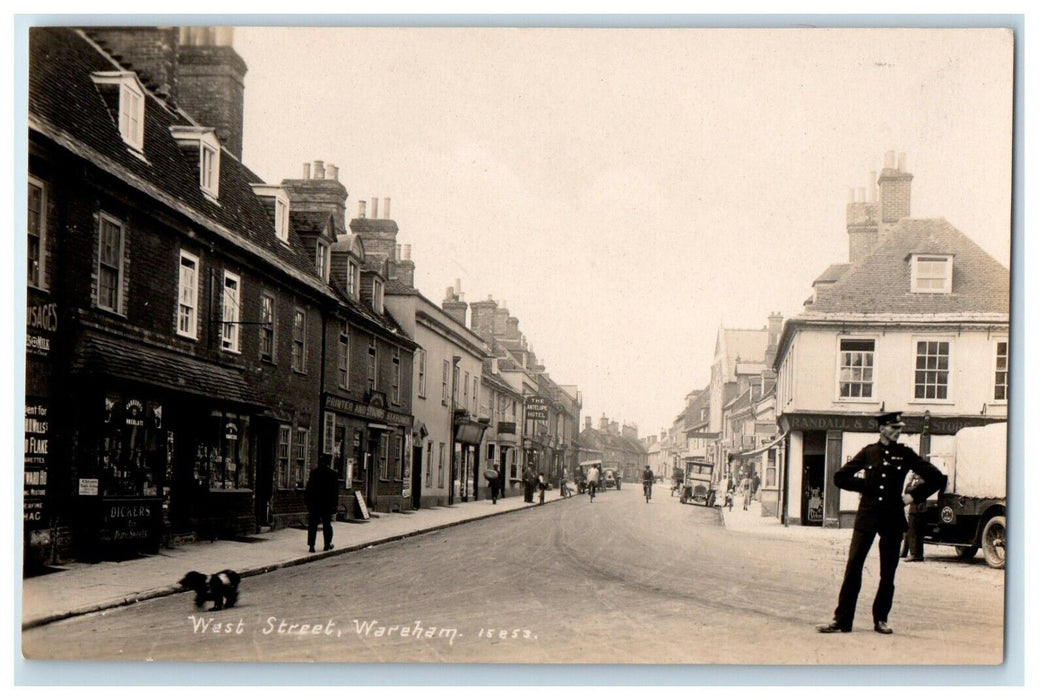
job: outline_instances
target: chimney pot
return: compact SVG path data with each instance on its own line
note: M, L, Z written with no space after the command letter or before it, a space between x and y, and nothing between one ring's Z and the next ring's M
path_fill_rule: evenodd
M848 203L852 203L851 204L855 202L855 189L853 188L849 188L848 201Z
M315 160L313 166L313 175L315 179L324 179L325 175L324 162L321 160Z
M402 244L396 244L395 249L395 259L398 261L402 260Z
M365 219L366 217L366 200L358 200L358 218Z
M328 165L328 173L329 179L334 181L338 181L338 167L334 165Z
M302 179L306 180L310 179L310 163L307 162L303 164Z
M898 154L897 161L897 169L902 172L906 172L905 168L906 166L906 153L902 152Z
M391 197L384 197L384 219L391 219Z
M454 287L455 292L456 294L460 294L461 290L461 283L460 278L455 278Z
M378 198L374 197L371 201L372 205L372 217L376 219L379 218L378 202Z
M885 156L884 169L895 169L895 153L892 149L886 152Z
M865 188L861 187L863 188L859 188L859 201L863 203L868 201L866 198L866 192Z
M403 244L403 261L411 261L411 244Z

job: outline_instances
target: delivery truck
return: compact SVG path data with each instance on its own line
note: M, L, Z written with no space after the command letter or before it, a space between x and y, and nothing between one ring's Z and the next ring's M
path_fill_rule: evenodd
M980 548L983 552L986 563L993 568L1004 568L1006 555L1006 507L1007 423L1002 422L988 425L960 429L955 436L955 457L953 463L947 470L947 482L936 498L928 501L925 516L926 529L924 543L953 546L960 558L972 558Z

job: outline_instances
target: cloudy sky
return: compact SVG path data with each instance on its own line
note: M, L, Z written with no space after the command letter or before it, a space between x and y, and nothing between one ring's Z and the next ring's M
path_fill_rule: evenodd
M1009 267L1012 75L1010 34L996 30L366 29L237 28L234 44L247 63L244 161L268 182L301 177L302 163L319 159L339 166L353 216L357 200L390 197L401 243L411 243L418 288L437 304L458 278L466 301L503 299L555 381L581 387L585 414L638 424L641 436L668 426L682 408L686 393L707 384L718 327L762 328L769 313L798 314L813 279L831 263L846 261L845 209L850 188L868 187L869 172L882 168L886 150L905 152L912 182L912 216L945 218Z

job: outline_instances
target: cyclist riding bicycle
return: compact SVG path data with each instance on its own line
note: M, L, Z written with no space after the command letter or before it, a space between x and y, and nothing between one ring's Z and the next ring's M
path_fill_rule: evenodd
M588 489L590 497L590 501L594 500L595 492L601 476L600 469L596 466L591 466L588 470L586 477L588 484Z
M642 479L644 492L647 501L649 501L652 495L652 486L655 477L649 464L644 470Z

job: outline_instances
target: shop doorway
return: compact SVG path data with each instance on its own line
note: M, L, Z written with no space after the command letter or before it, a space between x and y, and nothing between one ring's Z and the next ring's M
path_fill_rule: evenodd
M822 526L824 518L825 482L825 454L826 434L822 431L804 432L803 448L802 498L801 503L801 525Z
M421 501L423 449L421 445L414 445L412 452L411 483L411 508L418 511L421 507Z

